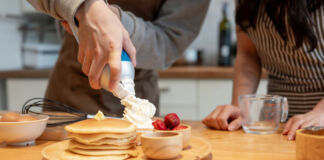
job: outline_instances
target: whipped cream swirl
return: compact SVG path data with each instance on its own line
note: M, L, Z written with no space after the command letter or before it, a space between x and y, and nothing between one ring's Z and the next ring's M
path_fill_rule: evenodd
M124 119L125 119L136 125L137 128L142 129L153 129L152 121L152 117L153 117L156 111L156 109L154 105L147 100L138 98L132 95L129 95L121 100L121 104L125 106L124 113Z

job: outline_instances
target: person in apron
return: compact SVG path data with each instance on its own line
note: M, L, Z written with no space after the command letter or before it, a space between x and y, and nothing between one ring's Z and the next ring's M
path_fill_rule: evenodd
M298 1L290 0L281 1L277 0L265 0L261 1L247 0L241 0L237 2L236 15L238 46L237 57L235 67L235 76L233 86L232 104L219 106L203 120L204 124L211 128L223 130L235 130L241 127L241 123L240 112L238 107L238 96L245 94L254 94L258 87L263 67L268 73L268 94L284 96L288 98L289 106L289 117L291 117L285 126L283 134L287 134L288 140L294 140L296 129L312 126L324 126L324 21L324 2L321 0L302 0Z
M106 15L106 11L113 12L120 22L116 22L114 17L110 19L111 23L115 23L117 27L111 28L111 34L127 31L129 33L123 35L124 43L128 44L125 49L128 53L133 51L132 44L136 49L136 63L135 86L136 96L151 101L158 109L159 103L158 75L156 70L164 69L170 66L175 60L181 56L184 51L196 37L199 32L210 2L209 0L138 0L134 1L130 0L109 0L107 4L100 0L76 0L72 1L60 0L28 0L35 8L56 18L56 19L70 23L75 23L79 25L79 33L84 25L77 21L80 16L76 10L81 6L84 10L89 12L93 10L93 7L103 7L98 5L108 5L107 9L101 12ZM74 37L66 31L63 36L62 47L56 64L50 78L45 97L68 105L90 114L94 114L99 110L103 111L106 115L121 116L124 109L121 105L119 99L115 97L109 92L102 89L98 89L98 82L91 81L92 77L100 78L95 76L90 76L89 69L82 61L78 52L79 47ZM103 22L105 18L100 14L92 15L94 18L101 17ZM84 32L79 34L87 34L88 39L96 38ZM134 53L132 53L131 58L134 64ZM127 35L132 43L128 42ZM90 12L89 15L84 17L89 19ZM121 21L122 26L118 25ZM96 12L100 9L98 9L92 12Z

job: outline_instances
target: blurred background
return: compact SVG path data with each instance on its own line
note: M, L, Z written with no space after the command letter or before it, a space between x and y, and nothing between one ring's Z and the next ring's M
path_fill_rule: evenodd
M180 59L169 69L159 72L160 76L159 84L161 95L161 102L160 112L162 116L167 113L174 112L184 119L191 120L199 120L203 118L217 106L231 102L233 70L232 66L235 61L236 45L236 41L234 17L234 11L235 7L234 0L211 0L209 10L199 35L187 50L184 56ZM30 6L26 0L2 0L0 3L0 110L4 110L19 111L24 102L33 97L43 97L45 92L51 69L55 64L60 48L60 40L55 28L55 21L50 17L36 11ZM259 87L258 93L266 93L266 80L263 79Z

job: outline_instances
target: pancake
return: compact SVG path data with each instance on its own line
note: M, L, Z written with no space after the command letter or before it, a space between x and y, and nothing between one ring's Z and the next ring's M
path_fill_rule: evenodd
M69 138L78 139L83 139L85 141L90 142L94 142L104 138L116 139L120 139L129 138L135 136L136 136L136 134L135 132L130 132L132 133L106 133L90 134L83 134L69 133L68 136Z
M78 122L65 126L65 130L66 130L71 133L84 134L88 134L107 133L128 133L135 132L136 130L136 126L130 122L125 120L117 119L106 118L102 120L90 119L89 119Z
M81 140L77 140L77 142L82 143L86 145L115 145L119 146L128 145L136 143L136 137L131 138L133 139L105 139L105 138L98 141L93 142L89 142L89 143L85 141L84 142L81 138Z
M136 149L120 150L91 150L85 149L73 148L69 148L68 150L74 153L89 156L109 156L124 155L128 155L132 157L136 157L138 155L138 151Z
M84 144L87 144L92 145L90 144L97 145L106 144L110 144L114 145L115 144L120 144L124 145L125 144L129 144L134 142L135 139L136 141L136 135L128 138L119 139L103 138L96 141L89 141L88 139L84 139L79 137L72 137L70 138L76 141Z
M61 154L60 159L61 160L124 160L128 158L130 156L126 154L122 155L108 156L88 156L84 155L76 154L72 152L66 150Z
M136 144L135 143L127 145L87 145L77 142L73 140L70 140L68 148L72 148L87 149L100 149L115 150L113 149L118 150L123 150L132 148L136 147Z

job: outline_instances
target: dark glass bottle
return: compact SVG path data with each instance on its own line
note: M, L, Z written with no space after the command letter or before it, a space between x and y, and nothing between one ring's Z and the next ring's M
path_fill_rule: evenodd
M228 3L224 3L223 5L222 12L222 20L219 25L219 36L218 55L218 65L221 66L231 66L231 28L230 23L228 19Z

